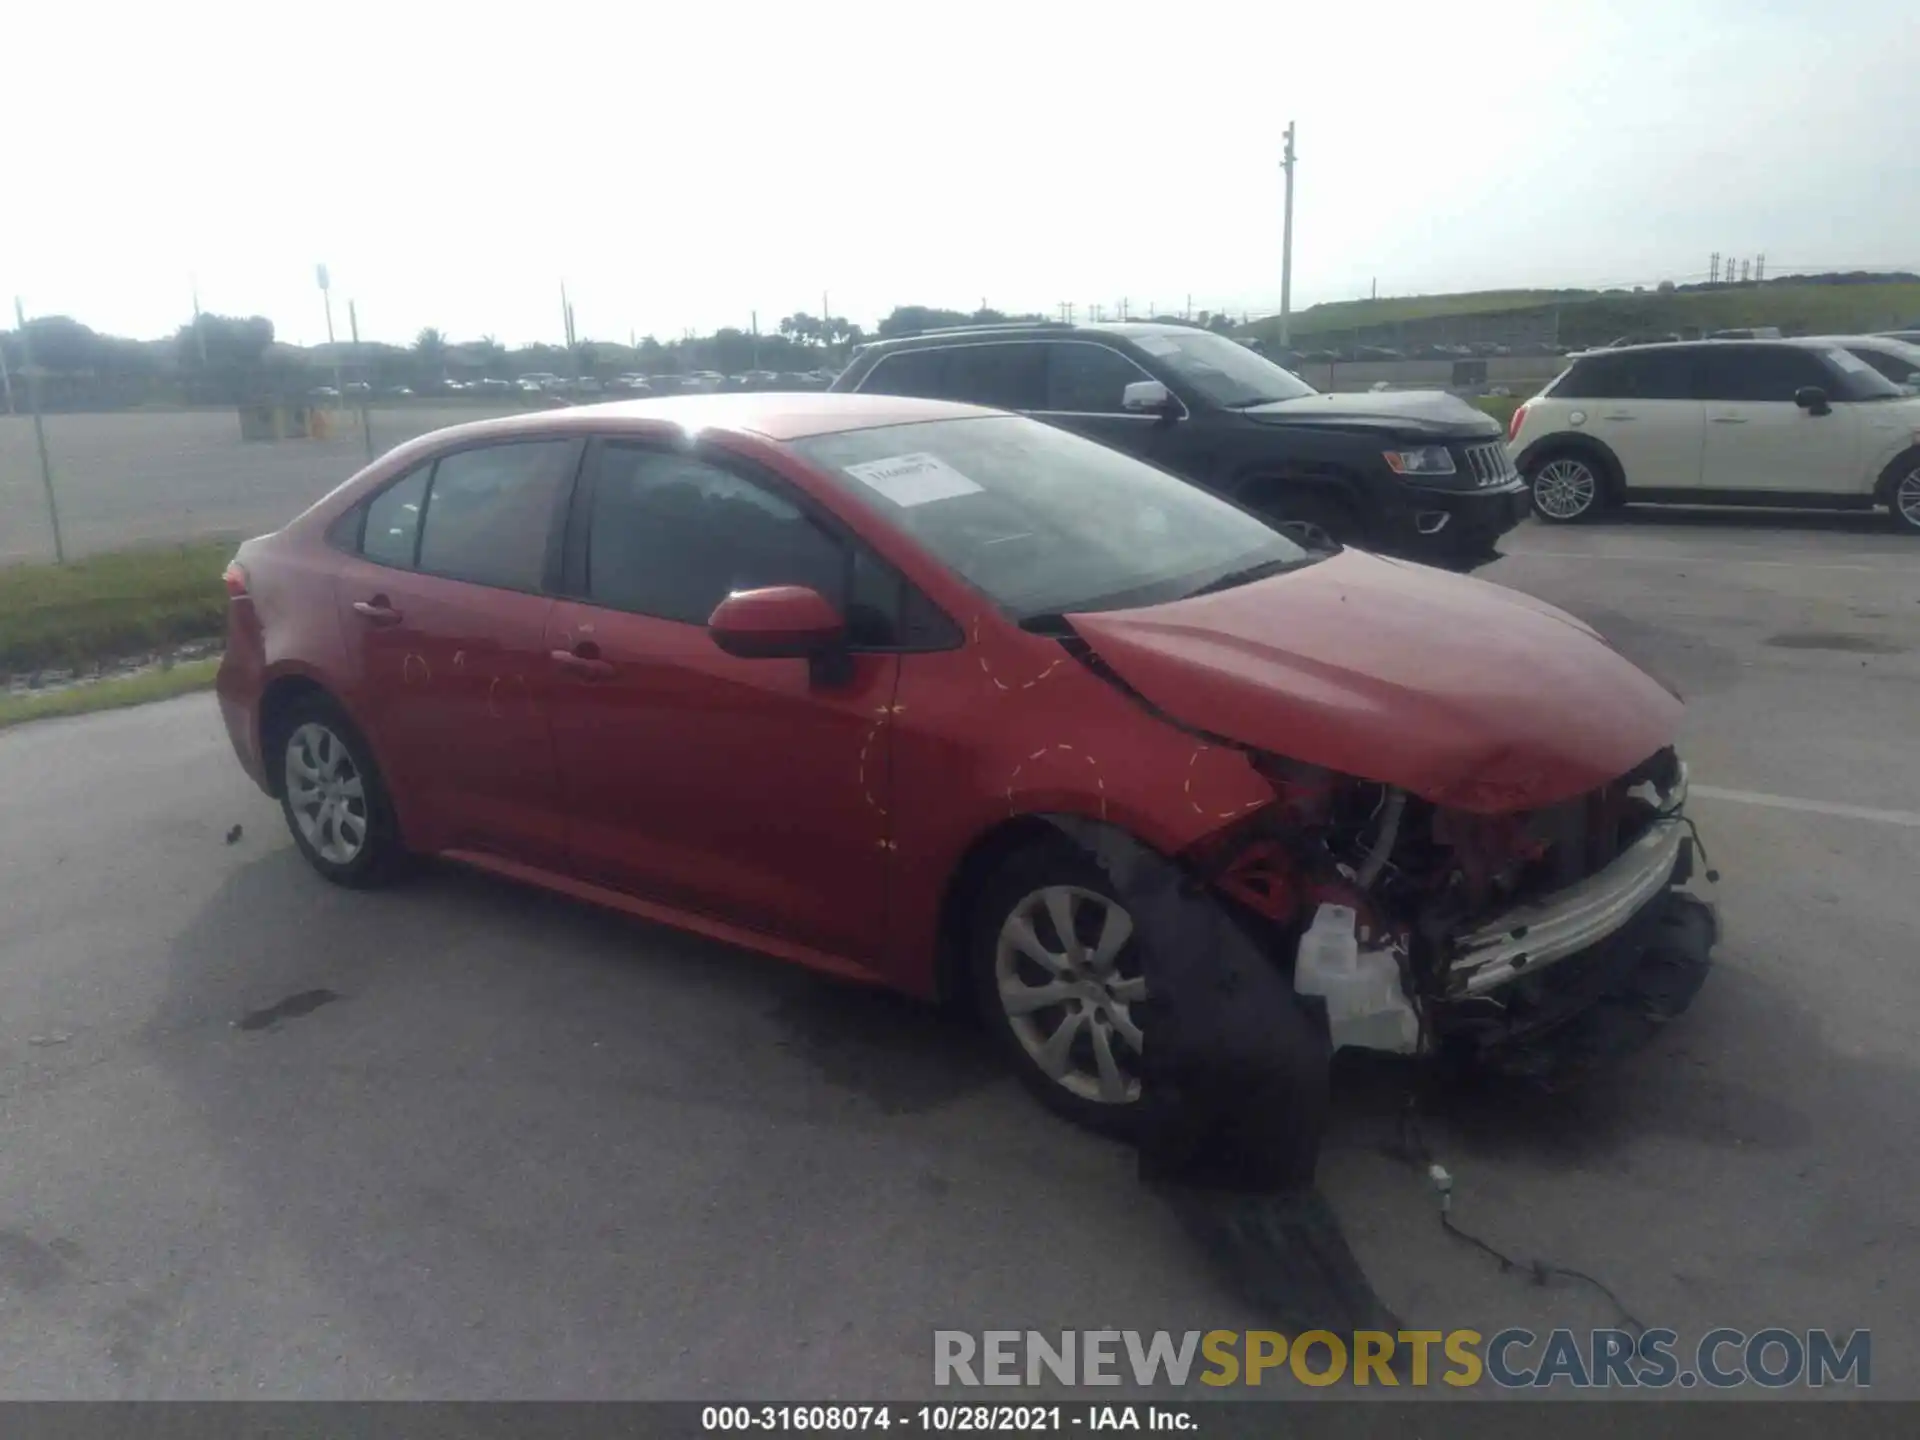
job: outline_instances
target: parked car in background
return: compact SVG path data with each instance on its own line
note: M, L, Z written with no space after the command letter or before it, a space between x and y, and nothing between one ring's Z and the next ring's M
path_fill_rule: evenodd
M1708 341L1588 352L1515 412L1508 432L1515 463L1527 481L1536 513L1551 524L1588 520L1619 503L1647 502L1865 509L1883 505L1903 531L1920 534L1920 401L1839 343L1818 340Z
M1817 343L1831 344L1852 354L1865 362L1894 383L1920 394L1920 346L1891 337L1879 336L1839 336L1835 337L1813 337Z
M512 393L515 388L514 383L500 377L485 377L464 388L480 393L491 395L504 395Z
M1144 322L1105 324L1025 324L936 330L864 346L833 387L836 391L912 395L982 404L1025 413L1125 451L1235 500L1311 546L1327 548L1346 543L1463 567L1492 558L1497 540L1525 515L1525 489L1509 461L1497 422L1453 395L1433 391L1327 395L1229 338L1196 327Z
M1202 489L1054 425L958 405L860 393L631 400L458 426L402 445L276 533L245 542L227 571L228 640L217 683L219 707L240 765L281 807L298 852L327 881L363 887L401 875L410 856L433 855L913 997L971 999L1008 1061L1044 1101L1088 1123L1124 1130L1139 1112L1142 1002L1166 941L1094 852L1109 845L1192 879L1179 903L1290 976L1301 934L1333 905L1392 984L1400 1036L1349 1042L1409 1052L1526 1053L1644 969L1663 969L1665 1014L1684 1006L1708 967L1712 913L1680 892L1692 864L1677 699L1574 617L1502 588L1353 551L1316 555ZM1334 1039L1287 982L1261 992L1279 1044L1307 1044L1301 1063L1324 1066Z

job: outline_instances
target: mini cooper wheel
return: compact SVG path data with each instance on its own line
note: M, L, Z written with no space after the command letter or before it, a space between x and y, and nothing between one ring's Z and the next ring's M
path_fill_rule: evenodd
M1591 519L1604 509L1606 497L1604 478L1595 462L1583 456L1562 453L1545 457L1533 466L1528 477L1533 510L1540 519L1549 523L1570 524Z

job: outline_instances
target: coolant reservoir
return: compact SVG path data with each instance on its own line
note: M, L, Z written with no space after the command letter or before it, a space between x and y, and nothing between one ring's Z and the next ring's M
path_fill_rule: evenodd
M1300 993L1320 996L1325 1000L1333 1046L1409 1053L1417 1051L1420 1031L1417 1015L1401 988L1400 967L1392 950L1362 948L1355 933L1356 915L1351 907L1327 903L1320 906L1298 945L1294 988Z

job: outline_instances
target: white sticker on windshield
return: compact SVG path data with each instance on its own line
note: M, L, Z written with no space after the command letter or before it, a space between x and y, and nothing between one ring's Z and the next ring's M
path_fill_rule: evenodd
M981 487L934 455L922 452L896 456L843 467L845 472L899 506L912 507L983 491Z

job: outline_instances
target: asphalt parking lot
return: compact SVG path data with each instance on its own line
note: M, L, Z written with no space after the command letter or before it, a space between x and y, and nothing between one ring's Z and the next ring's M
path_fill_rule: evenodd
M935 1328L1234 1329L1263 1323L1228 1296L1118 1147L1065 1128L1022 1097L964 1027L770 963L451 870L376 896L331 890L299 862L275 809L238 772L208 697L0 733L0 1396L19 1397L911 1397L929 1394ZM1566 606L1689 697L1684 745L1727 932L1719 966L1692 1013L1602 1086L1553 1101L1488 1087L1448 1098L1426 1137L1455 1175L1457 1222L1511 1253L1589 1272L1646 1325L1873 1329L1875 1394L1919 1397L1920 979L1920 761L1920 549L1866 520L1790 523L1677 516L1564 531L1524 527L1485 576ZM1443 1234L1422 1178L1386 1153L1403 1085L1392 1069L1345 1066L1321 1181L1378 1293L1407 1323L1437 1329L1614 1325L1614 1303L1580 1283L1536 1285Z

